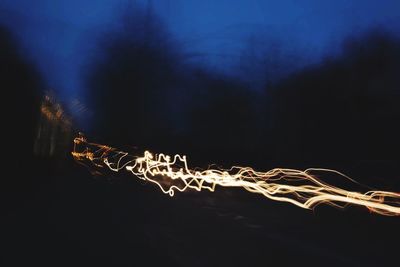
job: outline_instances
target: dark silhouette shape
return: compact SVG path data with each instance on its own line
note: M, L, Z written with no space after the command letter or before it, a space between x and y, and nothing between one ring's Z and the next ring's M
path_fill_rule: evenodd
M156 147L158 142L166 143L171 133L171 116L169 106L174 99L173 88L177 86L178 75L177 71L178 57L161 22L151 13L145 13L135 6L134 13L123 17L123 29L119 32L107 34L101 40L98 56L88 74L88 101L94 111L93 122L96 135L118 144L134 144L142 148Z
M23 56L20 52L10 32L5 27L0 27L0 84L4 96L3 101L2 124L1 128L6 137L2 141L2 149L3 153L6 157L6 163L2 165L7 169L7 175L2 179L1 192L0 194L2 198L7 199L7 207L12 209L16 204L25 199L25 194L32 191L31 190L36 183L33 175L36 168L33 149L39 112L40 91L42 87L42 82L34 68Z
M211 162L221 161L228 162L232 160L248 159L250 155L254 150L257 143L261 142L258 130L259 129L257 112L257 93L251 91L245 85L238 82L231 78L215 75L202 71L198 71L195 75L192 86L192 95L191 104L187 109L187 119L189 144L187 146L193 154L201 154L205 161L206 157Z
M130 143L142 149L174 153L181 152L204 156L204 162L212 156L226 159L233 158L254 148L258 126L254 123L257 119L255 99L246 86L234 79L185 63L183 55L177 52L179 47L175 44L162 23L153 13L136 8L122 18L123 26L121 31L107 34L100 39L100 50L88 73L88 98L94 111L95 136L101 136L108 143L125 146Z
M276 87L271 96L273 127L273 136L277 143L276 152L282 157L289 155L296 158L325 159L390 159L397 158L400 145L398 137L400 133L397 125L400 118L400 108L398 104L400 99L400 80L398 75L400 68L400 41L380 32L372 32L360 38L350 40L345 44L343 53L340 58L328 59L320 65L301 72Z

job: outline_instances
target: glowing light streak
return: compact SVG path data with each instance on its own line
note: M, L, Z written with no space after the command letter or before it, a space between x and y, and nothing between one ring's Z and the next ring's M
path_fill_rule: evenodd
M155 155L148 151L144 152L144 155L135 157L126 153L107 146L87 142L85 138L81 136L74 139L74 150L72 154L76 161L86 164L87 162L98 168L106 168L113 172L126 171L141 179L155 184L166 194L173 196L177 190L181 192L190 189L198 191L207 190L214 192L217 186L228 187L240 187L250 192L260 194L272 200L291 203L305 209L312 209L322 203L342 208L350 204L363 206L376 213L389 216L400 215L400 193L372 190L364 193L345 190L326 183L316 177L313 173L329 173L337 175L356 183L354 180L335 170L317 168L302 170L282 168L277 168L264 172L256 171L249 167L241 167L235 166L230 169L214 169L198 170L189 168L186 156L182 155L169 156L164 154ZM78 147L83 148L78 151Z

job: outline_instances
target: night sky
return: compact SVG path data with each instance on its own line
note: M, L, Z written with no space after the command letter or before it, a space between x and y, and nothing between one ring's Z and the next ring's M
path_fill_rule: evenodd
M151 5L155 11L167 24L168 29L178 41L185 53L197 55L190 59L234 76L238 70L238 60L249 39L259 50L266 49L268 42L278 42L282 50L299 56L297 67L285 69L288 73L294 70L317 62L327 56L333 56L340 51L341 44L344 39L370 29L379 27L395 34L399 34L400 24L400 2L395 0L380 1L376 0L354 1L321 1L317 0L299 1L224 0L216 1L186 1L182 0L170 1L133 1L145 5ZM41 0L36 1L22 0L3 0L0 4L0 22L8 26L22 43L26 53L39 67L49 87L57 92L68 101L79 96L84 87L82 83L82 71L95 52L97 34L118 27L119 16L129 4L127 0L63 1ZM247 77L250 79L257 80L257 77Z

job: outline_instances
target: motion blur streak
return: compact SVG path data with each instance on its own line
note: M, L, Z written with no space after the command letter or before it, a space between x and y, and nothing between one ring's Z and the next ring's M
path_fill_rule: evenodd
M264 172L258 172L249 167L241 167L235 166L230 169L210 169L203 170L189 169L186 156L176 155L172 157L164 154L155 155L150 152L146 151L143 156L134 156L107 146L88 142L82 135L74 139L74 150L72 154L75 160L88 166L91 170L105 168L114 172L127 171L141 179L155 184L166 194L173 196L176 190L181 192L190 189L200 191L204 189L214 192L217 185L225 187L241 187L253 193L261 194L270 199L284 202L288 202L305 209L312 209L319 204L323 203L342 208L349 204L365 206L372 212L389 216L400 215L400 193L380 191L369 191L364 193L346 190L327 184L311 173L333 174L338 175L355 183L356 182L343 174L334 170L326 169L313 169L301 170L281 168L277 168Z

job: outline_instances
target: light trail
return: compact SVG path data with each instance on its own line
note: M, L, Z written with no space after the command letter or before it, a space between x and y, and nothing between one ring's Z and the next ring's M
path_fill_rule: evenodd
M190 189L199 191L208 190L214 193L216 186L229 187L240 187L250 192L260 194L272 200L291 203L305 209L312 209L322 203L342 208L350 204L363 206L374 212L382 215L393 216L400 215L400 193L372 190L364 193L342 189L326 183L311 173L329 173L338 175L355 183L357 182L335 170L317 168L302 170L282 168L277 168L264 172L256 171L249 167L241 167L235 166L230 169L214 169L198 170L189 168L186 156L180 155L169 156L164 154L155 155L146 150L143 156L134 156L111 147L88 142L82 135L74 139L74 150L72 154L75 160L86 165L90 164L97 168L105 168L114 172L127 171L141 179L155 184L166 194L173 196L177 190L181 192Z

